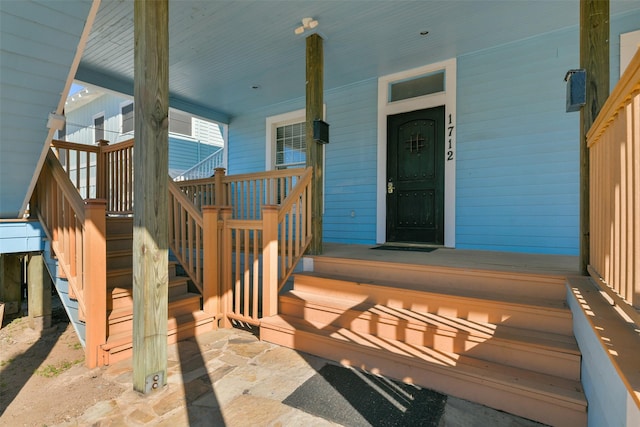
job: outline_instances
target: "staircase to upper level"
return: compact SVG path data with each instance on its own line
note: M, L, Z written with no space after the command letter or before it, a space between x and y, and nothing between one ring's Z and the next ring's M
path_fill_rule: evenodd
M277 315L261 320L261 339L429 388L551 425L586 425L586 402L580 381L581 356L572 332L572 315L565 302L567 290L563 276L417 265L400 262L383 262L314 256L313 271L295 275L293 289L280 296Z
M133 256L132 252L133 242L133 219L129 217L108 217L106 222L107 258L107 342L102 347L104 364L110 364L132 356L133 329ZM168 268L169 283L168 288L169 303L168 310L168 339L170 344L214 328L214 316L202 312L202 296L194 289L189 290L189 277L177 274L178 263L170 260Z

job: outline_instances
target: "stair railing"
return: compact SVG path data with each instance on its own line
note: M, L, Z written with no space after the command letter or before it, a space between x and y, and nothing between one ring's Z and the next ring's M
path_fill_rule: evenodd
M208 178L214 175L216 169L222 166L223 162L224 148L220 148L195 165L180 174L175 180L176 181L192 180L197 179Z
M599 113L587 135L590 160L590 257L588 269L591 275L611 297L620 308L640 326L640 206L640 100L640 48Z
M97 145L80 144L65 141L53 140L51 146L65 172L80 194L83 199L94 198L107 199L107 214L133 214L133 153L134 139L121 142L111 145L105 140L100 140Z
M311 211L311 184L312 168L286 172L282 171L240 176L235 185L230 186L231 201L246 198L245 202L221 209L222 231L220 248L221 258L221 303L226 321L234 320L258 326L261 318L277 314L278 293L311 242L311 225L309 215Z
M61 277L67 278L70 297L77 300L79 309L79 318L86 323L85 349L85 364L91 368L102 364L100 346L106 342L106 220L105 215L106 201L98 199L83 200L76 187L79 181L72 182L67 171L63 167L54 153L50 150L47 155L31 200L31 212L36 214L43 226L51 243L51 248L57 259Z

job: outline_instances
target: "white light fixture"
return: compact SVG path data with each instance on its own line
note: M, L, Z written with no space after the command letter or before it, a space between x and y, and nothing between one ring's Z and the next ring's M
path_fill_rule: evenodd
M66 120L64 115L57 114L53 112L49 113L47 125L47 128L55 130L61 130L64 126Z
M294 30L295 35L300 35L304 33L306 29L307 30L315 29L318 25L318 21L310 17L306 17L302 19L302 25L298 27Z

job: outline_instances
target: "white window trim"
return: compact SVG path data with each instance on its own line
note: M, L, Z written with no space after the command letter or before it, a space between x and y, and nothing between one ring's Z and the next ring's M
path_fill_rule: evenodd
M445 114L446 126L454 126L450 138L447 130L445 154L449 151L453 152L453 161L445 161L445 192L444 199L445 219L444 246L454 248L455 244L455 203L456 169L457 154L456 149L456 78L457 62L454 58L448 60L401 72L383 76L378 79L377 158L377 201L376 242L381 244L386 242L386 185L387 163L387 116L391 115L440 106L445 106ZM426 74L445 69L445 91L438 93L393 102L389 102L389 87L391 83L425 75ZM447 149L451 139L451 150ZM451 116L451 124L448 123Z
M106 119L105 112L103 111L101 112L93 115L92 118L91 126L93 131L92 134L92 144L94 144L97 142L96 135L95 120L100 117L104 118L103 119L103 139L107 139L106 137L107 132L106 127Z
M631 32L620 34L620 78L623 74L631 60L640 46L640 30L636 30Z
M275 170L275 149L276 131L277 127L304 122L306 121L306 109L300 109L294 111L272 116L266 118L266 132L265 139L266 143L265 162L265 170ZM326 120L326 103L323 107L323 120ZM323 156L326 147L323 144Z
M266 122L266 135L265 139L266 143L265 170L275 170L275 149L276 131L277 127L298 123L306 121L306 109L300 109L286 113L273 116L267 117Z
M134 133L135 129L135 124L133 130L128 132L123 132L123 120L124 118L122 113L122 109L126 106L133 104L133 101L129 100L128 100L121 102L119 105L119 130L121 135L131 135ZM134 110L134 118L135 116L135 108Z

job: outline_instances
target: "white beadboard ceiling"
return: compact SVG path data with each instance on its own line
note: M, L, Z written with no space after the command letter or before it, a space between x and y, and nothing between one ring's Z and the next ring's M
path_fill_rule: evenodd
M355 82L435 62L567 27L577 27L579 18L579 0L448 0L444 1L322 0L268 0L202 1L170 0L169 30L170 36L170 89L172 106L223 121L243 112L303 96L305 89L305 35L297 36L293 33L303 17L312 17L320 22L316 30L325 37L325 90ZM77 76L80 80L129 94L133 93L133 0L115 1L103 0ZM640 8L639 1L612 0L610 13L617 14ZM428 36L421 36L420 31L429 31Z

